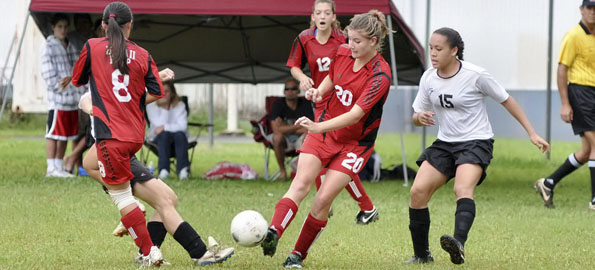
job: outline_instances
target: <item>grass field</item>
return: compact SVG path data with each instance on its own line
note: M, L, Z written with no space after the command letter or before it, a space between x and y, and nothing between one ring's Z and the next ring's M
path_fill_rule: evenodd
M451 183L437 192L430 204L432 223L430 231L430 247L437 261L433 264L408 266L401 264L413 254L408 226L408 188L402 186L402 181L383 181L376 183L363 183L380 213L380 220L368 226L355 225L354 218L359 208L345 191L334 201L334 214L324 232L312 248L303 266L308 269L484 269L592 269L595 264L593 224L595 212L588 212L587 205L590 195L589 172L583 167L563 181L556 189L556 210L545 209L532 187L534 180L551 172L567 155L578 147L577 143L554 142L551 162L547 160L527 140L497 139L495 145L495 157L488 171L488 179L476 190L477 216L466 246L466 263L461 266L452 265L447 254L440 249L439 238L444 233L452 234L455 206ZM114 238L111 233L119 218L117 211L99 185L89 178L45 179L45 142L41 138L44 130L6 126L0 126L0 269L134 269L133 256L137 250L130 238ZM236 247L236 255L223 264L209 268L240 269L282 269L281 265L292 248L312 201L312 194L303 203L293 223L285 233L273 258L262 256L261 248L242 248L234 244L229 232L229 224L235 214L246 209L255 209L270 220L276 203L287 189L289 182L243 181L235 180L209 181L198 177L221 160L246 163L261 173L263 168L262 145L253 143L217 144L211 149L204 144L198 146L193 165L193 178L187 181L167 180L179 197L179 212L204 237L212 235L225 245ZM383 159L384 167L401 162L397 135L380 135L376 148ZM173 265L165 269L185 269L193 266L186 253L169 235L162 248L164 255ZM420 138L416 135L406 135L408 165L415 169L414 161L420 152Z

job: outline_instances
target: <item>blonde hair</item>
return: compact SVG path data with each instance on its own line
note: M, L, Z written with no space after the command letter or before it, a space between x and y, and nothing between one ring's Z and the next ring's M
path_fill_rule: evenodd
M370 38L375 37L377 38L377 42L376 51L381 52L384 44L384 40L389 31L386 22L386 18L383 13L377 10L373 9L366 13L356 15L350 20L350 24L345 29L347 32L355 30L360 30L365 37Z
M313 5L312 8L312 13L314 13L316 5L320 3L326 3L330 5L331 5L332 14L336 14L336 6L333 0L315 0ZM340 21L336 19L332 24L332 28L339 29L340 29ZM315 22L312 20L310 20L310 27L315 26Z

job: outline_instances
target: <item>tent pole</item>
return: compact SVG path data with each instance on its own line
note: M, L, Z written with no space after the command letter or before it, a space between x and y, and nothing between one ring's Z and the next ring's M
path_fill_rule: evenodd
M208 121L210 125L208 128L209 136L209 146L212 150L214 143L214 88L213 83L209 83L208 85L209 93L209 106L208 117Z
M393 41L392 20L390 14L386 16L386 20L388 24L389 32L389 43L391 62L391 66L392 74L394 89L396 92L398 89L398 81L396 61L395 50L394 39ZM402 163L404 179L404 183L403 186L408 186L408 179L406 159L405 150L405 146L403 136L404 128L404 124L400 133L399 132L400 137L401 149Z
M430 24L431 2L431 0L426 0L426 10L425 41L425 55L426 63L429 63L429 46ZM426 147L426 143L427 129L424 125L422 128L422 132L421 151L423 152Z
M553 0L549 0L549 13L548 34L547 67L547 74L546 97L546 141L551 144L551 99L552 91L551 87L552 75L552 57L553 23ZM546 152L546 157L549 161L551 151Z
M21 50L24 38L28 23L30 14L27 10L27 14L25 18L25 22L20 40L17 49L15 58L10 77L7 83L7 87L4 93L2 104L2 106L0 110L0 124L2 121L2 116L3 116L7 100L8 94L8 92L12 92L13 89L12 84L12 80L13 80L17 64ZM1 75L4 76L4 74Z

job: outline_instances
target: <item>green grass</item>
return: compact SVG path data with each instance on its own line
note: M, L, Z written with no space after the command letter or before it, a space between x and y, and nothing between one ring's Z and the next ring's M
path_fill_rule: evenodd
M402 186L402 181L382 181L378 183L363 183L380 213L380 220L368 226L355 225L354 218L359 208L345 191L334 201L334 214L324 232L312 248L303 266L307 269L554 269L590 269L594 266L592 225L595 213L586 210L590 194L589 172L583 167L560 183L556 190L556 210L545 209L532 187L533 181L551 172L567 155L578 147L578 143L554 142L551 162L547 160L526 140L496 139L494 156L486 181L476 189L477 215L466 246L466 263L461 266L452 266L447 254L440 249L439 238L444 233L452 234L455 206L452 182L437 192L430 203L432 222L430 233L430 247L436 259L434 264L419 266L406 266L401 263L413 254L408 226L408 188ZM43 177L45 170L45 142L41 138L44 129L1 126L0 135L0 269L136 269L132 259L136 249L130 238L115 238L110 234L120 218L109 198L92 179L84 177L69 179L47 179ZM193 179L183 182L173 179L166 182L178 193L180 214L204 237L211 235L236 248L236 255L223 264L212 268L237 269L279 269L293 246L312 201L313 193L305 200L293 223L285 233L273 258L262 256L261 248L243 248L234 244L229 232L229 224L234 215L242 210L253 209L262 213L268 221L273 214L274 206L287 189L289 182L225 180L212 181L201 179L201 175L218 162L223 160L246 163L261 173L263 168L262 145L254 143L217 143L212 149L204 144L199 144L193 164ZM376 149L382 157L384 166L401 163L399 137L395 135L380 135ZM162 248L164 255L173 265L165 269L186 269L192 266L187 254L169 235ZM421 151L419 135L405 135L408 166L418 169L413 163Z

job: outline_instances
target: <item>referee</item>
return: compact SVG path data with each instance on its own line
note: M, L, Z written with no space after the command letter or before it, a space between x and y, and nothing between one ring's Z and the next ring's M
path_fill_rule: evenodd
M563 38L560 52L557 81L561 102L561 117L564 122L571 123L575 135L581 135L581 149L571 154L559 168L548 177L537 180L534 187L541 196L546 207L554 209L553 196L554 187L566 176L588 161L591 178L591 200L589 204L589 210L595 210L595 0L583 0L580 10L582 17L581 21L571 29Z

